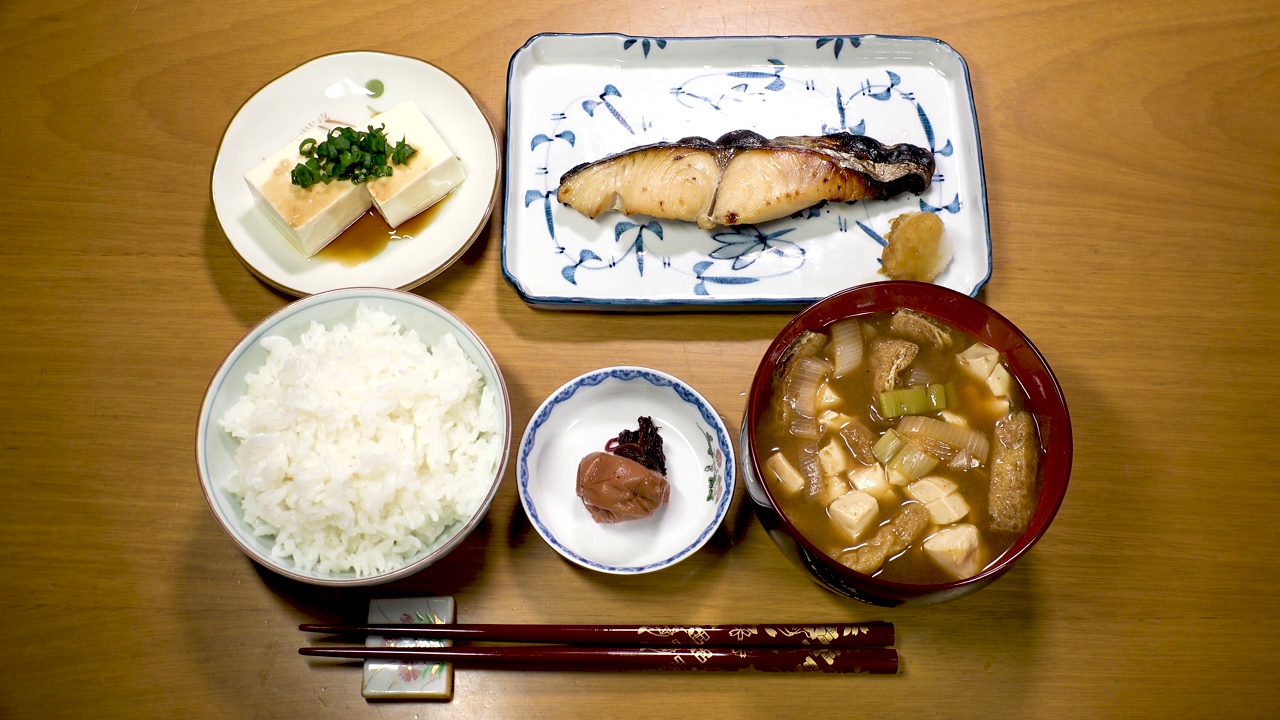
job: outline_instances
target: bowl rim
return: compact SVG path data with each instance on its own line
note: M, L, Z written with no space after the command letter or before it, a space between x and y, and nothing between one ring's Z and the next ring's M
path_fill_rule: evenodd
M458 545L483 521L502 483L509 460L512 417L509 391L500 367L489 348L472 328L454 313L438 303L406 290L363 286L328 290L295 299L261 319L227 352L207 385L197 417L195 451L196 469L202 493L212 515L223 531L242 552L256 563L288 578L310 584L331 587L349 587L378 585L416 573L448 554ZM430 553L391 571L363 577L329 577L300 571L260 552L244 541L219 510L214 494L218 491L207 469L208 450L205 439L213 422L212 406L235 361L285 319L311 307L330 303L380 298L408 303L440 316L462 331L481 353L494 374L504 417L503 445L489 490L473 515L457 527L452 536Z
M981 587L1004 573L1042 537L1061 507L1069 483L1073 446L1069 409L1060 385L1046 359L1021 330L995 309L977 299L932 283L887 280L859 285L836 292L796 314L773 339L760 360L748 392L743 425L747 449L743 462L748 464L770 506L793 539L812 556L839 575L882 595L901 599L935 595L953 597L957 590L971 586ZM771 383L770 377L782 352L801 330L824 327L837 319L890 311L898 307L907 307L959 327L958 323L933 311L902 302L889 303L902 298L922 305L931 294L942 307L959 307L986 315L988 325L993 322L1027 348L1038 365L1033 371L1044 375L1047 405L1059 411L1063 421L1047 435L1036 423L1042 452L1038 470L1041 494L1029 525L1012 545L980 572L968 578L941 583L920 584L896 582L857 572L837 561L815 545L794 526L776 501L759 463L756 435L758 413L752 412L764 402L762 395ZM818 324L806 323L811 318L822 318L828 309L849 302L848 298L868 294L872 297L851 313L840 313ZM1011 372L1017 382L1026 390L1024 379L1016 372ZM967 328L961 327L972 335L982 334ZM1052 453L1054 464L1047 462Z
M732 438L723 419L708 400L689 384L671 374L648 367L635 365L615 365L589 370L567 381L547 396L532 414L518 445L516 464L516 483L521 505L530 523L546 543L566 559L584 568L615 575L639 575L671 567L690 557L705 545L726 519L736 488L737 466ZM668 385L683 400L697 406L700 415L716 434L717 447L724 455L724 487L711 521L690 544L664 559L641 566L610 565L585 558L562 545L540 519L528 488L529 478L528 458L532 451L537 428L547 420L555 407L587 385L598 385L611 378L624 381L643 380L655 385Z

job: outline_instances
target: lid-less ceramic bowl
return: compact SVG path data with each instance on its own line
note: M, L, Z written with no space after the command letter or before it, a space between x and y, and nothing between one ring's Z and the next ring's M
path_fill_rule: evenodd
M727 428L708 401L681 380L657 370L627 366L596 369L570 381L549 396L531 418L518 450L517 477L520 500L535 530L561 555L582 567L613 574L634 575L668 568L691 555L704 545L726 516L735 485L733 451ZM606 443L623 429L636 430L640 416L651 416L663 441L670 492L669 500L648 517L616 523L596 523L576 492L577 469L582 458L592 452L605 450Z
M482 341L462 320L438 304L404 291L355 287L316 294L290 304L263 320L236 345L213 376L200 410L196 439L196 461L202 489L213 515L232 541L253 560L276 573L307 583L330 586L376 585L407 576L429 566L458 546L481 521L496 494L506 468L511 430L511 412L506 384L496 362ZM479 435L492 446L493 466L467 478L482 485L467 493L468 498L479 498L479 503L464 516L452 519L439 535L403 559L403 563L368 575L353 571L327 572L305 567L284 548L277 547L276 535L246 523L242 497L228 489L228 479L237 469L237 451L241 443L221 426L228 412L247 391L247 378L262 367L269 356L263 340L278 335L296 344L314 322L332 330L336 324L353 325L360 307L390 314L406 334L413 331L428 348L436 345L449 332L455 337L461 351L479 372L480 381L493 395L497 416L494 428ZM319 490L296 487L296 477L287 474L280 484L284 492L306 492L304 501L312 502L317 492L337 492L333 485ZM368 475L337 477L336 483L358 488ZM361 512L361 508L338 503L335 512ZM415 481L431 484L434 475L422 470ZM308 431L300 428L296 433L299 440L306 439ZM470 457L466 451L454 450L464 462ZM371 463L379 458L364 454Z

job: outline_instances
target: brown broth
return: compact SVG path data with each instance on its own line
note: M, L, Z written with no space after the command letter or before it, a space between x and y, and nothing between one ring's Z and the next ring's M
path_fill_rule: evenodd
M961 407L948 410L964 417L971 427L985 433L994 448L994 425L1006 412L991 402L993 395L984 383L961 369L955 356L978 340L950 325L949 329L960 338L943 349L912 340L922 347L916 359L899 376L898 387L904 387L914 368L928 373L930 383L954 383ZM873 527L853 541L829 515L825 504L802 491L790 494L771 472L764 472L765 478L780 509L804 536L837 561L843 553L864 544L876 532ZM982 566L991 564L1013 544L1019 534L992 530L987 509L990 475L990 455L983 466L968 470L953 469L940 462L928 475L945 477L955 482L971 510L962 521L977 526L983 547ZM878 438L885 430L896 427L901 418L882 420L877 409L878 399L872 391L872 375L865 358L860 368L828 383L843 402L832 409L861 421ZM923 549L923 542L942 528L932 525L905 551L887 561L875 575L886 580L915 584L945 583L957 579L936 565ZM793 436L783 418L782 388L778 382L769 408L758 427L757 444L763 460L780 450L796 468L802 440ZM865 347L869 349L873 337L898 337L888 329L890 314L877 314L859 318L863 325ZM903 502L913 502L897 487L897 502L879 501L878 524L886 524ZM1025 395L1015 380L1008 411L1021 409L1025 404ZM817 442L823 447L835 434L829 430ZM821 355L832 362L830 340Z
M347 267L356 266L371 259L383 251L392 242L398 242L411 239L420 235L438 214L447 201L452 197L452 193L429 208L403 223L397 228L392 229L375 209L371 209L315 255L316 259L336 262Z

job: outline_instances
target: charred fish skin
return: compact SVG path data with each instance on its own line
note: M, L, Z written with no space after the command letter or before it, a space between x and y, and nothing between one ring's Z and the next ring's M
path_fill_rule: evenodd
M780 150L808 151L822 154L844 168L867 176L867 185L872 194L867 197L885 199L904 192L919 194L928 188L936 168L934 156L931 150L910 144L886 145L869 136L840 132L819 136L783 136L768 140L750 131L734 131L723 136L719 142L736 143L743 147L764 147ZM737 136L747 133L756 137L741 139Z
M706 230L721 225L755 224L786 216L825 201L843 201L888 198L904 192L922 193L930 184L935 167L932 151L910 144L885 145L871 137L842 132L821 136L785 136L769 139L749 129L729 132L713 142L703 137L687 137L675 142L644 145L576 166L563 175L556 195L561 202L591 218L609 210L694 222Z

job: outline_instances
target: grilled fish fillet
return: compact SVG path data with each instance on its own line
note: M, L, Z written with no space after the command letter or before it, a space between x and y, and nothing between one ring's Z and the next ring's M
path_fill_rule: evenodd
M694 222L706 230L721 225L757 224L786 216L825 201L847 201L867 198L883 199L905 192L921 193L929 186L935 167L932 151L909 144L887 146L867 136L838 133L822 136L782 136L770 140L752 131L738 130L713 141L698 137L638 147L572 168L562 176L557 192L559 201L592 218L610 210Z

